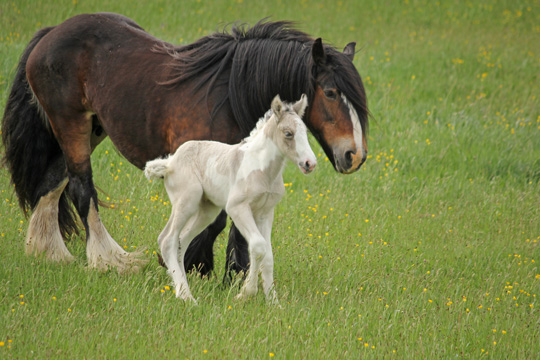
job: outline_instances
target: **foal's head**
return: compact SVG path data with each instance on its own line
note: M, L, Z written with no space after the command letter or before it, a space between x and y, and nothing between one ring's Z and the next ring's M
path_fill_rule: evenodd
M309 144L307 133L307 129L301 118L308 104L306 95L304 93L300 100L293 104L283 103L278 95L273 99L271 107L274 114L277 125L272 136L274 142L278 148L284 155L301 169L304 174L308 174L314 169L317 164L316 158Z

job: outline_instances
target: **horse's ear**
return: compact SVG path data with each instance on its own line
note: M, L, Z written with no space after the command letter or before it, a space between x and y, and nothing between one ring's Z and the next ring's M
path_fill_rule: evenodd
M326 55L322 44L322 40L321 38L317 38L314 42L312 48L312 56L314 61L316 65L325 65L326 63Z
M354 58L355 53L355 49L356 43L354 42L352 42L348 44L344 47L343 54L347 56L351 61L352 62Z
M280 119L283 106L282 102L280 98L279 94L274 97L274 98L271 105L272 110L279 120Z
M306 94L302 94L301 99L294 104L293 107L294 111L302 118L304 114L306 108L308 104L308 102Z

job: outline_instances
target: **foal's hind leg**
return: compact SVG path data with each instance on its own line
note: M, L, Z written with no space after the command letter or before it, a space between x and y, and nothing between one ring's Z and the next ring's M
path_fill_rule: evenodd
M182 248L179 244L181 234L189 232L189 228L195 219L197 214L197 204L202 193L202 190L199 196L195 195L191 200L186 198L180 203L174 202L171 216L164 229L159 236L158 243L162 256L164 262L173 281L177 297L182 298L183 300L196 302L191 293L187 281L186 273L183 264L183 257L185 249L181 253L179 258L179 250ZM186 249L189 244L184 241L184 246ZM193 195L193 192L188 192L187 195Z
M181 269L185 269L184 264L185 254L190 244L193 240L193 238L212 222L219 213L221 209L211 204L202 202L199 206L198 211L189 219L179 237L179 251L178 256L180 260L179 265ZM187 286L187 279L184 271L183 275ZM208 251L212 253L212 248ZM206 249L204 251L208 252Z
M176 294L176 296L184 300L196 302L191 293L187 281L185 270L179 263L179 239L180 233L193 214L185 213L179 213L173 206L173 212L166 226L159 236L158 241L159 248L161 252L163 260L170 276L171 276Z

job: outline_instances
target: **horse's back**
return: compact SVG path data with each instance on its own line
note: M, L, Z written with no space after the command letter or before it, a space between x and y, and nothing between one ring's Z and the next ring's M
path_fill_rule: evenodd
M124 16L110 13L80 14L56 26L40 40L30 55L26 67L28 81L40 104L47 114L52 125L61 131L75 122L85 121L91 123L90 115L95 114L99 124L124 156L135 165L141 167L148 160L167 153L169 144L162 140L167 137L161 121L171 112L169 108L171 92L158 84L165 79L168 70L163 64L171 57L166 54L159 54L153 51L153 47L164 42L146 33L135 21ZM163 101L164 106L154 106L155 99Z
M96 66L88 61L93 58L98 62L110 62L119 48L140 46L141 42L160 42L144 31L136 22L122 15L111 13L97 13L95 14L82 14L71 18L56 26L46 35L41 39L32 52L27 67L29 73L53 67L59 76L75 67L79 71Z
M140 26L133 20L125 16L119 14L103 12L105 13L80 14L66 20L53 28L53 30L43 39L49 39L49 44L55 47L68 46L88 46L85 41L93 38L96 42L102 39L117 39L122 37L128 31L142 35L151 36Z

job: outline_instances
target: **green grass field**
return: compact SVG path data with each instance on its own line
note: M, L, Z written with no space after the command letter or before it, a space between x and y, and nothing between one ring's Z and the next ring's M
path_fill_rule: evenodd
M112 236L129 251L142 249L150 264L137 275L120 275L115 271L103 273L87 269L83 236L74 238L67 245L78 261L65 266L23 254L28 221L19 210L6 169L0 169L0 358L170 358L187 359L266 358L301 359L354 358L489 358L534 359L540 354L540 24L540 1L519 1L313 1L162 1L144 2L81 0L38 2L23 0L0 2L0 107L2 114L19 56L35 31L82 12L113 11L129 16L154 35L174 43L189 43L238 19L252 24L265 16L298 21L301 29L341 48L352 40L358 42L355 63L365 82L372 117L369 141L370 158L359 172L348 176L336 174L318 145L313 148L321 157L315 173L306 178L290 165L285 172L287 194L276 210L273 234L276 288L283 308L266 305L262 294L248 301L235 302L238 287L222 288L226 232L219 237L214 249L217 263L214 278L189 277L198 306L183 303L171 292L169 278L155 260L156 240L171 210L163 185L147 182L142 173L117 154L109 140L100 146L93 155L94 176L102 198L114 207L99 211Z

